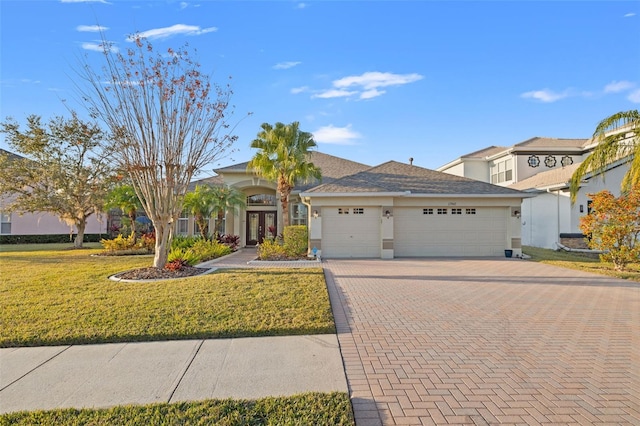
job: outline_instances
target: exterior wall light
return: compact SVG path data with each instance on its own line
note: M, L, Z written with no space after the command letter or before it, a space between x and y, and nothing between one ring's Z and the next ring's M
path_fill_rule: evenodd
M391 214L389 210L386 210L385 212L385 216L388 220L390 218Z
M318 218L319 215L318 210L314 210L313 212L313 216L314 218Z

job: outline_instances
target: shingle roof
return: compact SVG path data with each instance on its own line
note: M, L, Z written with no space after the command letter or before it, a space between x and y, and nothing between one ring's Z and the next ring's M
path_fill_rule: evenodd
M517 144L513 148L529 148L533 147L540 148L581 148L587 144L591 139L572 139L560 138L538 137L534 137L532 138Z
M222 177L218 175L219 176L214 176L205 178L191 182L188 187L188 191L192 191L195 190L195 186L197 185L201 185L222 186L224 183Z
M491 146L474 152L461 156L461 158L480 158L482 159L509 149L507 147L497 146Z
M324 193L369 193L373 194L378 192L397 193L409 191L413 194L429 194L490 195L521 196L521 192L513 189L494 185L471 179L393 161L389 161L373 168L339 179L331 183L326 183L310 189L306 192L315 194Z
M329 183L345 176L353 174L370 168L370 166L338 157L316 151L311 151L310 161L316 166L320 168L322 175L322 183ZM219 174L223 174L226 172L239 172L246 173L249 162L245 162L214 170ZM318 181L304 184L297 184L294 191L301 191L312 187L318 185Z
M7 155L10 160L24 159L26 157L19 156L21 155L15 154L13 153L0 148L0 155Z
M581 163L577 163L565 167L561 167L538 173L535 175L513 184L509 185L509 188L520 190L524 190L540 188L545 188L562 184L566 184L570 179L573 173Z

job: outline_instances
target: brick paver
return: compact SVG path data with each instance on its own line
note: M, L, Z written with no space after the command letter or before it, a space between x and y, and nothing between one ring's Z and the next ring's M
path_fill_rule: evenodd
M640 424L640 285L610 278L516 259L404 259L400 260L324 260L324 266L357 426L397 424L457 424L464 425L525 424L535 425Z

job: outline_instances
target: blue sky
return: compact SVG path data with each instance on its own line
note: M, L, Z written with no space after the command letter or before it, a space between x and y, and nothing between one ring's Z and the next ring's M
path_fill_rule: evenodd
M64 98L82 113L82 106L72 102L76 95L73 79L79 56L86 55L90 63L101 64L101 54L93 50L101 38L95 27L100 25L106 38L123 51L129 44L126 37L135 32L147 34L157 49L177 48L189 42L203 68L222 84L231 75L238 152L211 165L211 169L250 159L254 151L248 147L264 123L299 121L302 130L312 132L322 152L373 165L392 160L406 162L412 156L416 165L434 169L464 154L492 145L510 146L536 136L571 138L588 138L600 120L616 112L640 108L640 3L636 1L509 1L192 1L63 1L0 0L1 32L0 118L12 117L22 124L30 113L40 115L46 120L55 115L69 115L61 102ZM0 148L8 148L0 134Z

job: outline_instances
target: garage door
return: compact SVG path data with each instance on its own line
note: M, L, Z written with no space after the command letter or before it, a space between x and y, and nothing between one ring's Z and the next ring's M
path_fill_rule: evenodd
M436 208L394 208L394 257L458 256L504 256L504 250L506 246L507 225L506 212L504 208L452 208L448 207Z
M322 207L322 256L326 258L379 258L381 254L380 225L380 208L374 207Z

